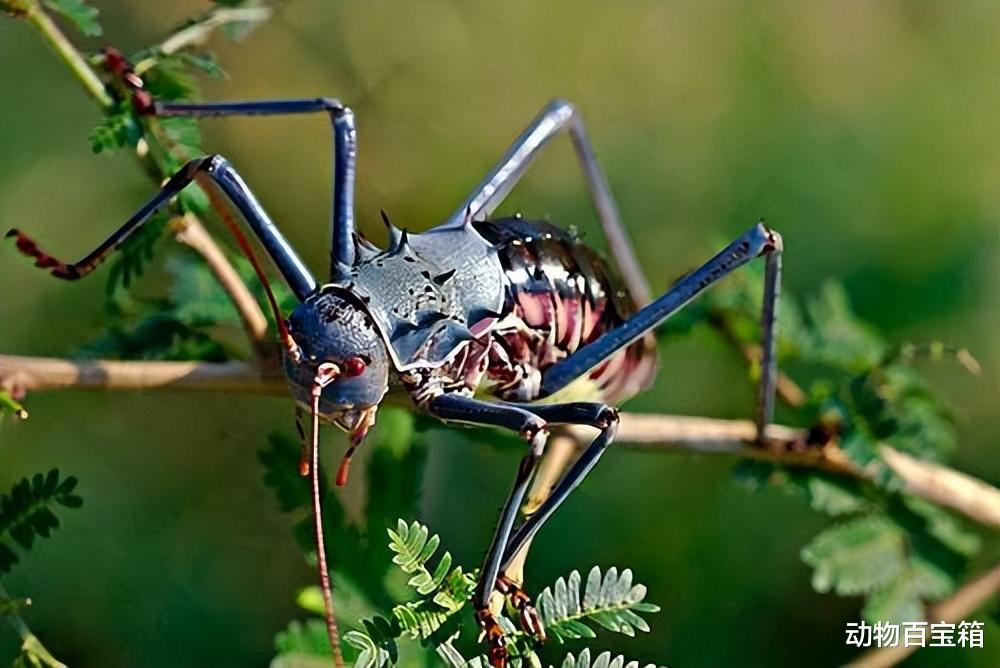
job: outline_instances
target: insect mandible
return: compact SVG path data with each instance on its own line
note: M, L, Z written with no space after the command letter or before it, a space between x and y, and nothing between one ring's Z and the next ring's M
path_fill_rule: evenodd
M443 421L499 427L520 435L527 446L502 509L473 594L476 620L484 632L491 666L505 667L507 655L504 633L489 605L492 594L500 591L517 611L524 631L544 637L540 618L519 584L507 574L513 560L594 466L614 439L619 416L613 406L646 388L657 365L650 332L713 283L755 258L765 256L761 373L755 418L759 439L772 418L776 379L775 340L782 243L779 235L760 222L652 301L624 229L606 178L598 164L580 114L571 103L557 99L546 106L448 219L420 235L399 230L382 214L391 235L388 249L380 250L355 231L353 200L357 143L353 111L332 98L212 103L167 103L151 99L125 60L116 65L139 113L191 117L327 113L333 125L334 167L329 281L319 285L231 164L218 154L191 160L121 227L82 260L72 264L56 260L20 230L10 230L20 251L61 279L76 280L87 275L186 186L196 181L219 208L225 205L248 225L299 302L286 320L271 297L282 345L285 373L296 404L311 414L311 445L303 454L302 473L311 475L319 570L331 643L340 661L319 508L318 431L321 420L349 432L351 443L337 475L338 484L345 482L350 455L374 422L377 409L390 391L407 395L415 408ZM620 290L604 261L575 237L545 222L515 218L489 219L547 143L564 129L569 133L593 203L626 290ZM597 435L551 490L541 505L515 528L518 512L543 454L551 425L584 425L598 429ZM230 224L266 286L266 278L239 229Z

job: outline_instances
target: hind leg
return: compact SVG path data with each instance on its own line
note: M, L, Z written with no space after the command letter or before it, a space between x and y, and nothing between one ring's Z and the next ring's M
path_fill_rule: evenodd
M579 110L567 100L555 99L547 105L514 142L497 163L442 226L460 226L469 214L476 220L489 215L498 207L527 171L549 141L564 129L568 131L594 206L614 260L631 295L641 306L649 301L649 286L639 266L631 243L621 221L619 211L606 177L598 162Z
M780 288L782 242L780 236L762 223L758 223L703 265L680 280L665 293L631 316L622 324L545 370L542 377L540 397L549 397L555 394L617 352L648 333L682 308L704 290L756 257L765 256L765 279L762 315L762 372L758 393L755 417L759 440L763 440L765 427L772 420L777 372L775 353L777 314L777 300Z

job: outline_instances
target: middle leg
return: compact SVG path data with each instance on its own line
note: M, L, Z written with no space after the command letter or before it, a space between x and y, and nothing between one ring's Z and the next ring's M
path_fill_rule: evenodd
M504 571L512 559L595 465L614 437L618 422L618 411L601 403L570 403L551 405L518 404L502 402L487 402L459 395L441 395L427 404L431 414L447 421L458 421L473 424L501 426L519 431L530 443L529 453L523 458L515 479L514 486L505 503L473 596L477 619L487 636L491 666L505 666L506 648L502 630L489 607L489 600L494 590L502 592L518 612L523 630L544 639L544 631L539 615L518 583L507 577ZM535 513L512 535L513 525L532 476L536 472L548 434L547 427L549 423L583 425L599 428L600 433Z
M548 493L543 502L512 534L504 552L498 578L498 588L505 593L519 613L521 626L525 632L544 639L544 631L541 620L528 597L521 589L521 585L508 575L512 562L547 521L591 471L611 444L617 431L619 419L617 410L602 403L592 402L576 402L550 405L516 404L551 423L593 427L599 430L598 434Z
M529 444L528 451L520 462L512 487L504 503L472 597L476 619L486 636L490 666L502 668L506 665L507 651L503 629L490 608L490 598L496 588L501 562L518 512L531 479L539 464L548 434L546 421L524 407L495 402L488 402L457 394L443 394L429 401L426 408L432 415L444 421L503 427L519 433Z

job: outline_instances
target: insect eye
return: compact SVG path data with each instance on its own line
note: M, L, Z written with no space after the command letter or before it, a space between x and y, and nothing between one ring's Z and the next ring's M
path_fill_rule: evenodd
M350 377L355 377L360 375L364 372L367 365L366 360L359 356L352 356L345 360L344 365L345 374Z

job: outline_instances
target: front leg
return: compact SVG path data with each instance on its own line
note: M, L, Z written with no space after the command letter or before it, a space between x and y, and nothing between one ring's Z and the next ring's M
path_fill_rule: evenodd
M335 98L323 97L311 98L192 103L155 100L144 87L143 79L135 72L131 63L117 49L105 48L104 53L106 66L131 96L134 109L138 114L161 117L184 117L203 118L241 116L270 116L326 113L331 121L334 140L330 258L332 275L338 263L353 264L355 259L354 189L357 155L357 139L353 111Z
M504 633L489 606L490 597L496 588L502 558L507 548L514 522L531 478L538 466L548 434L546 420L523 408L506 404L487 402L456 394L443 394L427 403L427 410L439 419L476 425L500 426L517 432L529 443L528 451L520 462L512 488L504 504L473 595L476 619L486 635L489 661L494 668L502 668L506 665L507 653Z

